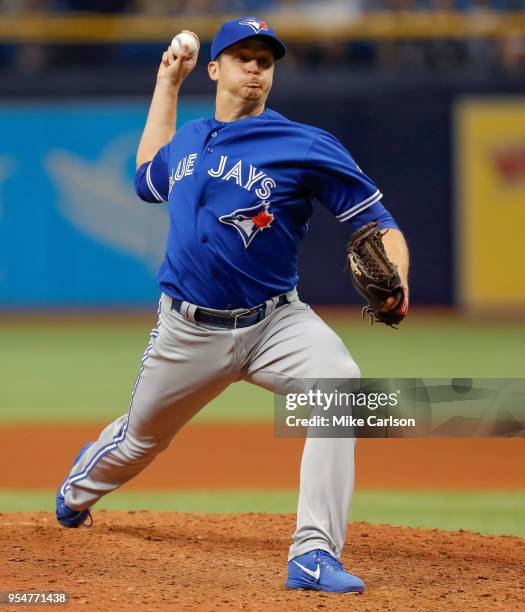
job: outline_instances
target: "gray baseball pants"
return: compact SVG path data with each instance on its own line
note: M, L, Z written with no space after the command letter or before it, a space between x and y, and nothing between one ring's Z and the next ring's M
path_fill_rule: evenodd
M106 427L95 442L72 469L63 487L66 504L76 510L85 509L141 472L162 451L167 448L178 431L200 410L234 381L245 380L277 393L303 392L302 379L359 379L359 370L340 338L305 304L298 299L296 290L287 295L290 302L276 309L273 300L267 301L267 318L249 327L229 330L196 324L193 317L195 306L185 302L180 314L171 308L172 299L163 293L159 305L159 320L151 335L133 391L129 411ZM297 526L289 553L290 559L314 549L323 549L338 557L343 547L354 480L354 438L320 438L306 437L301 465Z

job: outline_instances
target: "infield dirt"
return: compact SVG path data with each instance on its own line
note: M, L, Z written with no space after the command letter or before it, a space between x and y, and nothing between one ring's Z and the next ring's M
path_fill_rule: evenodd
M137 477L125 485L126 490L219 490L248 489L271 490L298 488L299 468L304 439L276 438L271 424L190 424L176 436L171 446ZM358 441L356 453L356 486L361 489L408 490L523 490L525 486L523 466L525 461L525 442L524 438L508 439L462 439L441 438L437 439L362 439ZM0 465L10 466L0 473L0 489L55 489L65 476L79 448L87 441L96 439L104 425L57 425L15 424L0 427Z
M269 610L368 610L516 610L525 608L525 585L523 581L525 550L522 538L485 536L467 532L447 532L354 523L350 525L343 560L348 569L365 579L367 587L365 594L331 594L291 591L284 588L287 549L294 524L294 515L199 515L176 513L131 512L124 513L96 511L94 527L67 530L59 527L50 513L0 515L0 577L3 590L68 591L71 607L87 610L198 610L203 612L224 609Z
M365 579L368 588L364 595L342 595L289 591L284 588L287 550L296 517L276 514L211 515L141 512L107 512L95 509L92 529L60 529L51 513L0 514L0 590L67 590L73 607L88 610L207 610L230 609L285 611L354 609L359 610L525 610L525 540L509 536L483 536L473 533L415 529L351 522L342 559L348 569ZM136 489L249 488L270 489L297 487L302 439L275 439L270 425L194 425L182 431L171 448L125 488ZM357 481L358 487L400 489L523 489L523 440L441 440L359 440L357 455ZM0 428L0 463L11 468L2 471L0 487L55 489L81 444L97 436L98 426L44 426L19 424Z

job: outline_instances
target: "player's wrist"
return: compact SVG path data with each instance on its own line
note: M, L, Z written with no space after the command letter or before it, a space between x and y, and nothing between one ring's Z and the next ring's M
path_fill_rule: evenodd
M178 95L182 81L180 80L175 80L173 76L164 74L157 75L156 88L166 92L173 95Z

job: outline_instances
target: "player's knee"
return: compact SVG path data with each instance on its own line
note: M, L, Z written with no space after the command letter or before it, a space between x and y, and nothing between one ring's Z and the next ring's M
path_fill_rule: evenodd
M353 380L359 380L361 377L360 367L350 358L342 358L330 364L329 370L330 374L330 378L336 379Z
M351 359L349 365L348 363L348 368L350 372L350 374L349 378L355 379L358 380L361 378L361 372L359 366L352 360Z

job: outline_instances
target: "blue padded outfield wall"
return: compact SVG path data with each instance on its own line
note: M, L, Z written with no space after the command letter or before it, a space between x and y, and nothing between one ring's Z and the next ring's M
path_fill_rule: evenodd
M155 278L162 257L167 226L167 207L140 203L133 190L134 156L150 100L116 99L112 101L80 102L13 102L0 108L0 308L13 309L20 307L149 307L159 299ZM408 238L413 253L412 300L417 303L449 303L453 300L452 215L450 111L448 101L418 100L386 105L379 95L371 99L324 99L322 104L308 99L299 104L293 97L277 99L271 106L293 119L324 127L338 136L385 193L385 204L391 209ZM349 229L332 218L324 209L316 210L300 256L301 298L312 303L355 303L359 302L344 273L344 249ZM183 98L179 111L179 123L212 113L213 101L210 97Z
M144 204L135 195L133 185L136 149L146 117L148 101L137 103L126 102L49 104L33 103L0 107L0 132L2 136L0 151L0 304L4 307L29 306L147 306L158 299L155 275L162 259L167 223L167 207ZM179 123L210 113L211 104L207 101L180 105Z

